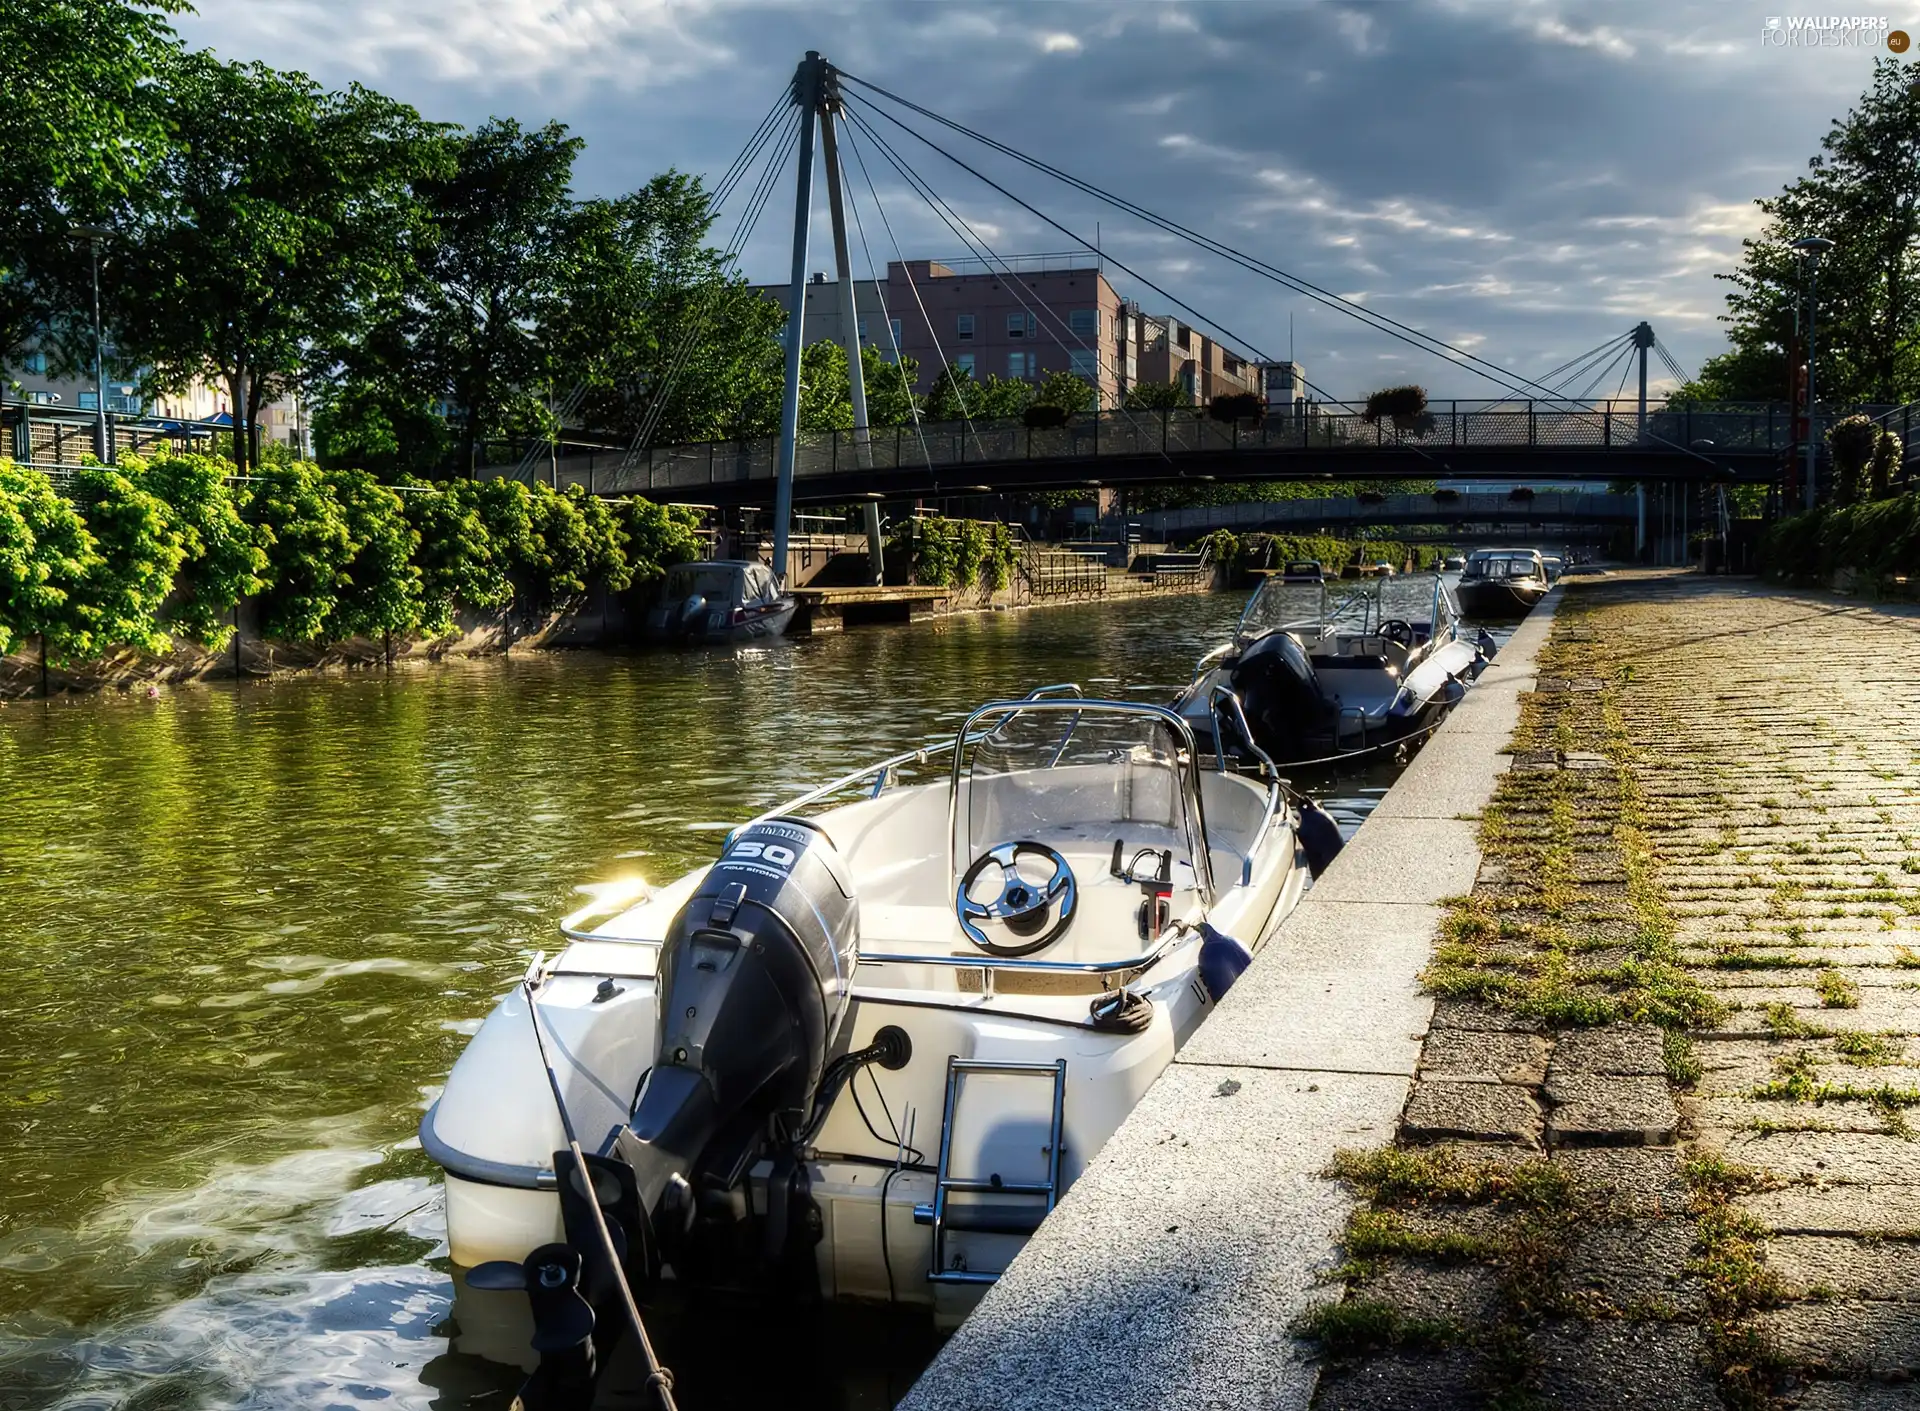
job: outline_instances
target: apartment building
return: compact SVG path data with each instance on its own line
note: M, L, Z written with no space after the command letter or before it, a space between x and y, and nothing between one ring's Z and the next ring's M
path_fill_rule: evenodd
M1147 315L1113 288L1093 253L1011 258L989 269L982 261L890 261L885 280L855 281L855 304L861 342L887 351L893 345L918 362L917 391L928 391L947 363L982 380L991 375L1037 382L1054 372L1070 372L1095 385L1101 408L1121 406L1127 391L1140 381L1180 384L1193 404L1233 392L1263 392L1261 365L1171 317ZM805 290L805 336L809 343L842 336L838 285L817 273ZM788 285L758 285L755 292L785 307L790 302Z
M231 421L231 398L225 386L196 381L183 392L148 397L142 392L138 377L120 378L113 375L112 365L103 390L107 412L116 419L208 422ZM92 379L52 376L47 353L29 348L19 361L2 368L4 401L52 411L92 413L99 408ZM289 392L260 409L260 439L290 445L303 455L311 455L311 412L297 392Z

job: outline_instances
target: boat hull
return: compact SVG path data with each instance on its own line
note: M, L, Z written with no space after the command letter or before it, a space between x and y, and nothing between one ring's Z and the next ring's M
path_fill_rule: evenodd
M1543 598L1548 590L1544 584L1462 580L1454 589L1464 615L1471 617L1523 617Z
M738 622L732 621L730 611L717 609L707 614L690 628L683 627L670 612L658 610L648 618L648 638L657 642L696 646L740 645L774 640L786 634L797 611L797 601L788 597L762 610L747 609L747 617Z

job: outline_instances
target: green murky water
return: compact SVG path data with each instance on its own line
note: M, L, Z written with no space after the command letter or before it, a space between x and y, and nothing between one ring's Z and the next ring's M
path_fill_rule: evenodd
M734 653L571 655L457 665L417 672L184 689L161 697L13 703L0 710L0 932L11 960L0 1045L0 1407L504 1406L513 1375L449 1351L437 1191L413 1137L419 1117L471 1031L573 902L575 885L636 872L664 879L711 855L719 829L803 787L886 752L951 732L975 703L1056 680L1164 700L1235 620L1239 599L1225 595L959 619ZM913 1376L914 1356L856 1387L821 1390L818 1405L885 1405ZM1358 780L1344 806L1355 816L1380 789Z

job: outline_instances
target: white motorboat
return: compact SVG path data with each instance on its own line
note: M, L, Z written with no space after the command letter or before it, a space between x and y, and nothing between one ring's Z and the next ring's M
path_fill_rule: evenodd
M1252 776L1215 755L1206 765L1187 721L1161 705L1092 699L1065 685L974 710L950 744L894 756L812 791L733 830L718 860L656 890L604 898L562 923L568 947L534 965L479 1028L420 1127L425 1152L442 1167L463 1350L525 1361L526 1345L500 1347L500 1327L533 1315L544 1392L526 1405L575 1405L551 1390L604 1363L623 1325L609 1245L621 1251L620 1274L644 1298L653 1280L926 1305L943 1326L962 1319L1102 1146L1280 920L1339 843L1329 817L1291 791L1268 761ZM607 1226L604 1237L577 1167L584 1161Z
M1537 550L1527 549L1475 550L1458 582L1457 593L1464 609L1479 618L1520 617L1529 612L1549 591L1551 584L1545 559Z
M654 640L711 644L738 643L776 638L786 631L796 611L796 598L783 592L771 568L755 560L698 560L670 566L661 588L659 603L647 614L647 635Z
M1219 740L1218 750L1248 757L1249 749L1285 764L1336 762L1346 756L1395 746L1429 733L1491 659L1496 645L1483 630L1470 640L1462 631L1457 606L1441 576L1400 576L1356 583L1335 599L1326 585L1304 586L1270 578L1259 587L1243 612L1232 641L1201 658L1193 681L1173 705L1201 738ZM1244 715L1222 720L1222 702L1244 703ZM1252 726L1248 736L1236 729L1242 719Z

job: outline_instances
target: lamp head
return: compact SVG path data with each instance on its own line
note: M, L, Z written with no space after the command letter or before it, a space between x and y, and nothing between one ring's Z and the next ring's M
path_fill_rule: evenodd
M1805 256L1816 258L1834 248L1835 241L1817 236L1807 236L1791 242L1789 247Z
M70 227L70 234L76 239L97 242L108 238L112 233L110 229L99 225L77 223Z

